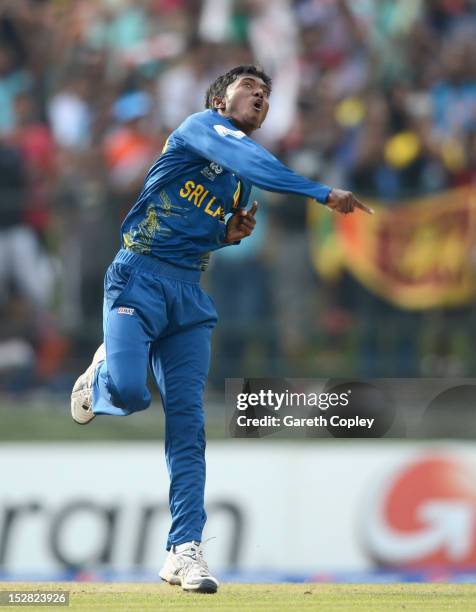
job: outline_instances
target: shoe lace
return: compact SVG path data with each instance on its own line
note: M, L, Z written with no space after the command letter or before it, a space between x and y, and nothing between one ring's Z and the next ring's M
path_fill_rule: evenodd
M186 550L182 552L183 557L189 558L190 560L187 564L187 569L189 570L193 568L197 570L201 576L206 576L210 574L209 569L207 563L204 558L203 553L203 545L207 542L214 538L213 538L209 538L200 544L193 544Z

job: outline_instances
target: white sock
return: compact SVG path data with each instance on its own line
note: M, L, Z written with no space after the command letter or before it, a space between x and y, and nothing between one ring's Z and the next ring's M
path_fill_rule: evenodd
M174 546L174 549L175 553L180 553L189 548L193 545L197 547L200 543L196 541L189 541L191 542L186 542L179 545Z

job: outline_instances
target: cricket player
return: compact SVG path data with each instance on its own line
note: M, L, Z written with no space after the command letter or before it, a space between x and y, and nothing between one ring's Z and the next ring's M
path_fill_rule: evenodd
M218 319L211 298L200 288L200 274L206 269L210 252L222 248L233 248L254 231L257 203L246 209L252 185L271 191L301 194L345 215L358 209L373 212L347 191L334 189L297 175L249 137L261 125L268 114L271 79L256 66L237 66L215 80L206 93L206 110L190 116L170 135L160 156L147 174L142 191L122 225L122 246L106 273L104 297L104 342L95 353L91 364L75 383L71 398L71 417L79 424L87 424L97 415L128 415L147 408L152 398L145 382L149 366L162 397L166 423L165 455L170 478L169 498L172 521L167 543L168 557L159 575L162 579L187 591L216 593L218 581L210 574L201 549L202 532L206 519L204 507L205 466L205 446L203 394L209 368L211 333Z

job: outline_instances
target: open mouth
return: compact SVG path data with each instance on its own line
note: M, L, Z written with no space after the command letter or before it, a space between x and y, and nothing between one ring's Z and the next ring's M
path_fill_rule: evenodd
M263 107L263 101L261 100L257 100L253 103L253 107L258 111L262 111Z

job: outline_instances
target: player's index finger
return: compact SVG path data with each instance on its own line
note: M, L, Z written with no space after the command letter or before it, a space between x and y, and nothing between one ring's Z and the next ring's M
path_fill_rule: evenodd
M374 214L375 211L370 207L363 203L361 201L354 197L356 207L360 208L360 209L369 214Z
M256 213L258 208L258 202L256 201L254 201L252 207L249 212L253 217Z

